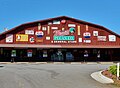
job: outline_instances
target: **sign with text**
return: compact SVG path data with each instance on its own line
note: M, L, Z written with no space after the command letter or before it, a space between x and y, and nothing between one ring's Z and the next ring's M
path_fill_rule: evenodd
M83 34L84 38L90 38L91 35L90 32L86 32Z
M116 36L114 35L110 35L108 36L109 38L110 43L111 42L115 42L116 40Z
M99 42L100 41L106 41L106 36L97 36Z
M34 30L25 30L25 34L34 35Z
M55 30L54 32L53 30L54 36L60 36L69 35L69 30L62 31L60 30Z
M73 36L54 36L54 40L63 40L67 41L70 40L75 40L75 37Z
M24 41L22 42L28 41L28 35L26 34L16 34L16 41Z

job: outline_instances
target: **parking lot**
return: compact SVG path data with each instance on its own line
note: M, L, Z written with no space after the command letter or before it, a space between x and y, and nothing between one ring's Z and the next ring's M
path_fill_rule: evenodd
M111 84L102 84L96 81L90 77L90 74L97 71L103 70L110 66L111 65L91 64L56 64L20 64L16 63L18 64L0 64L0 88L118 88Z

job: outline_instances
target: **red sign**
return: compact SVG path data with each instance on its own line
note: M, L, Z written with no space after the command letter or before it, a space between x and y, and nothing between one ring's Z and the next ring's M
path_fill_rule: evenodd
M32 52L32 50L27 50L27 52Z
M61 23L64 24L66 23L66 20L61 20Z

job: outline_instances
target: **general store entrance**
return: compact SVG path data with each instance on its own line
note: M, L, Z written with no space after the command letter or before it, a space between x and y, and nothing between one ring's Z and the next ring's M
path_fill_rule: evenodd
M84 62L82 61L88 62L105 61L119 61L120 59L119 60L120 54L119 55L120 51L119 49L99 49L95 48L97 49L87 48L59 48L60 49L54 48L46 48L48 49L44 48L0 48L0 60L1 62L4 61L10 62L13 57L14 59L14 61L17 62L45 62L43 61L48 62Z

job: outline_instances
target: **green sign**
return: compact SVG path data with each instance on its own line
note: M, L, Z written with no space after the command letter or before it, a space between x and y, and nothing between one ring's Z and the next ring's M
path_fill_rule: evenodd
M70 28L69 31L70 29L70 33L74 33L75 32L75 28Z
M11 55L11 57L16 57L16 50L12 50Z
M67 41L70 40L75 40L75 37L73 36L54 36L54 40L63 40Z

